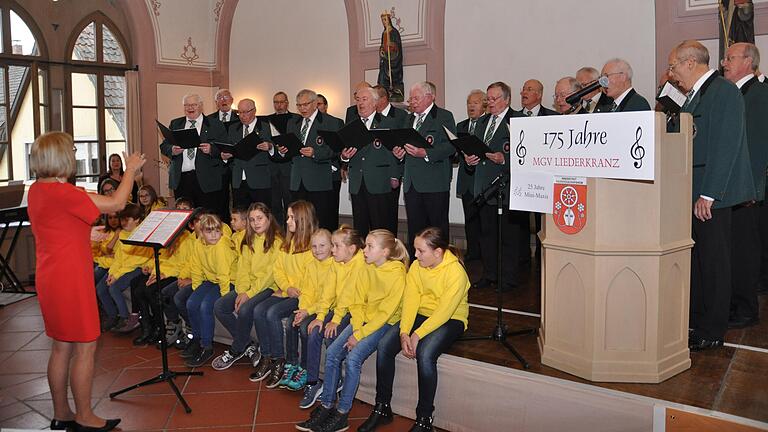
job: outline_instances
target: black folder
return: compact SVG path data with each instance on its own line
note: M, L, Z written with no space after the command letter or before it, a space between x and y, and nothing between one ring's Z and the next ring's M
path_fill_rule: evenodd
M273 135L272 140L275 145L283 146L287 148L288 150L286 154L282 156L285 159L290 159L300 154L300 150L303 146L303 145L296 135L292 133L277 135ZM275 148L275 152L277 153L277 148ZM277 154L274 155L277 157Z
M674 86L668 81L664 83L657 96L656 99L664 107L664 111L668 113L679 113L686 100L686 95Z
M481 159L486 159L486 153L494 153L480 138L475 135L466 134L458 137L455 135L448 129L444 127L445 131L452 145L459 151L467 155L473 155L478 157Z
M324 143L330 146L336 153L340 153L344 148L355 148L359 150L373 141L373 136L360 119L356 119L337 131L332 131L318 130L318 134L323 138Z
M235 158L246 161L251 159L260 151L257 147L257 145L264 141L257 132L254 132L241 139L238 143L234 144L224 142L214 141L213 143L221 152L232 154Z
M271 123L278 131L279 133L284 134L286 133L288 121L296 115L293 113L289 113L279 114L273 113L273 114L261 116L256 117L262 121Z
M431 148L432 146L419 132L412 128L403 128L401 129L371 129L370 132L374 138L379 140L387 149L391 150L395 147L403 147L407 143L411 144L416 147L427 149Z
M171 130L156 120L156 123L161 133L167 141L173 145L186 149L199 147L201 143L200 137L196 128Z

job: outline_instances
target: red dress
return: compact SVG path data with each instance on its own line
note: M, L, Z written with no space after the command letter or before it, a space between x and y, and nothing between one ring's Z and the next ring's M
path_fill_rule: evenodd
M36 266L35 285L47 335L56 340L70 342L88 342L96 340L100 334L100 328L94 279L93 260L90 243L91 224L99 217L99 211L86 192L68 183L47 183L35 182L30 188L28 194L28 212L36 249Z

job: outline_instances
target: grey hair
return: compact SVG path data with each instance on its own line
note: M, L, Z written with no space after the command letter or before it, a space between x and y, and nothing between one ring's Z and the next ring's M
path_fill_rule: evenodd
M358 94L360 92L367 92L370 94L373 101L375 104L380 98L380 97L377 91L372 87L365 87L358 90Z
M633 71L631 66L626 60L619 58L612 58L606 62L606 65L611 64L615 64L619 66L620 71L624 73L630 83L633 77Z
M202 103L203 101L202 97L198 94L194 93L190 93L183 96L182 100L182 104L186 103L187 100L192 98L196 99L197 103Z
M308 89L304 89L298 92L296 97L297 99L303 96L308 96L311 103L317 99L317 94L315 91Z
M572 93L582 89L583 87L581 83L575 78L570 76L566 76L557 81L556 86L559 82L563 81L567 81L570 87L571 94Z
M434 96L436 96L436 86L432 83L428 81L422 81L417 83L413 86L420 88L423 92L426 96L426 94L430 94Z
M755 44L749 43L744 43L744 56L752 58L751 64L751 68L753 72L757 71L759 67L760 61L760 54L758 49Z
M708 65L710 60L709 52L706 47L696 40L686 40L679 44L675 49L676 57L680 62L691 58L698 64L703 65Z
M228 93L230 98L232 98L232 95L230 90L226 88L221 88L223 89L219 89L215 94L214 98L217 99L223 94L226 93Z
M600 72L595 68L590 66L586 66L579 69L576 73L576 75L580 74L581 73L588 73L592 81L596 80L599 78Z

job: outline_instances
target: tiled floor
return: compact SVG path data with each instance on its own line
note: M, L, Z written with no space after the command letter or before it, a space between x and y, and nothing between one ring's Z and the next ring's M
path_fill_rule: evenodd
M129 338L109 334L102 337L97 355L97 369L94 381L93 403L98 414L107 418L120 417L122 430L145 431L195 429L223 431L295 431L294 424L307 418L309 411L297 408L302 394L276 389L266 389L262 383L251 383L247 378L253 368L244 363L233 366L230 370L218 372L208 366L201 369L205 374L201 377L179 377L177 383L193 411L191 415L185 413L168 384L162 383L134 390L111 400L107 394L157 375L161 370L160 352L154 348L134 348ZM43 325L36 299L32 298L0 309L0 427L34 429L48 428L52 414L52 406L45 371L51 343L43 331ZM351 413L352 430L366 418L371 407L356 400ZM410 428L412 420L397 416L393 424L381 429L385 431L401 431ZM186 371L176 349L171 349L169 359L172 370Z

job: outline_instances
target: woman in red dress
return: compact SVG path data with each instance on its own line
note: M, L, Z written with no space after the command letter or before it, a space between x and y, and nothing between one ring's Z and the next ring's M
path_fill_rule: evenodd
M36 248L36 288L47 335L54 339L47 371L54 407L54 417L50 429L72 429L76 431L106 431L114 428L121 419L105 420L95 415L91 407L91 393L95 352L100 329L95 291L90 243L91 224L102 214L121 210L127 201L136 173L145 163L144 155L134 154L126 158L127 169L118 188L112 196L88 194L66 181L77 173L72 136L62 132L52 132L40 136L33 144L30 155L31 168L37 179L28 191L28 211ZM69 384L75 399L75 414L70 408L67 397Z

